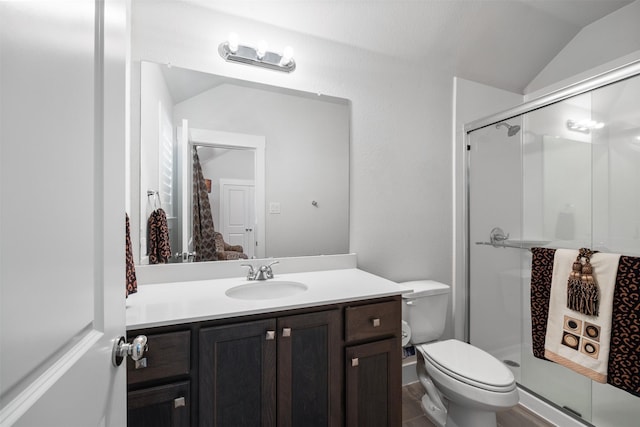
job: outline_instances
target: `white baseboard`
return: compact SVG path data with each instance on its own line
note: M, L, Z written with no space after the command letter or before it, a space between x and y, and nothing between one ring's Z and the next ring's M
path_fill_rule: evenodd
M402 385L404 386L418 381L416 370L416 361L415 356L407 358L402 361Z

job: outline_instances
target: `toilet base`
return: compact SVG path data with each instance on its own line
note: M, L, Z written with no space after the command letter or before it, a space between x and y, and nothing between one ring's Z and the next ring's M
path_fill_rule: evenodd
M426 393L421 400L421 405L425 414L434 425L438 427L468 427L472 426L491 427L497 427L497 420L495 412L478 410L463 406L458 405L450 401L448 403L448 409L443 409L433 404L432 401Z
M454 402L449 401L449 402L445 427L468 427L472 426L493 427L497 427L496 413L492 411L485 411L455 404Z
M437 427L445 427L447 419L447 412L445 408L441 408L434 404L430 398L428 394L424 394L421 400L421 405L424 412L427 417Z

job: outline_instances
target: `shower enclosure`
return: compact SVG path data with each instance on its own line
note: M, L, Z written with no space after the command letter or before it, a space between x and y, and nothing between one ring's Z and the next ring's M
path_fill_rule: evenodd
M467 333L470 342L499 358L512 370L521 388L546 401L572 417L603 427L637 426L640 419L640 398L606 384L596 383L559 365L534 358L532 353L530 311L530 291L531 247L573 248L588 247L602 251L640 256L640 63L630 65L491 117L467 125L467 259L466 263L468 314Z

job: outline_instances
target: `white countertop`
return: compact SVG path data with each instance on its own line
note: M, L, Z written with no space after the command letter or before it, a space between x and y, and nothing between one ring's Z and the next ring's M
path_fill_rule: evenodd
M248 283L268 283L263 282L248 281L244 278L230 278L142 285L138 288L138 292L128 296L126 303L126 320L127 330L162 326L208 320L237 317L253 314L265 313L365 299L375 298L401 294L404 290L394 282L355 268L347 269L308 272L302 273L276 274L273 281L293 281L303 283L309 288L305 291L288 297L258 300L245 300L228 297L225 293L229 288Z

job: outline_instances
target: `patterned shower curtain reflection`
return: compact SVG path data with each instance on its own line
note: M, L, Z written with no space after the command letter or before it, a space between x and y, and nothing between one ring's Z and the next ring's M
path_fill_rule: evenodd
M193 246L196 261L211 261L216 260L215 251L215 232L210 203L204 177L196 147L193 147L193 174L192 178L193 192L192 208L193 218L192 225Z

